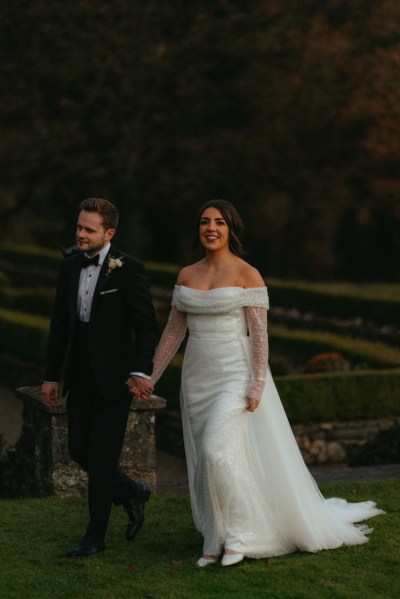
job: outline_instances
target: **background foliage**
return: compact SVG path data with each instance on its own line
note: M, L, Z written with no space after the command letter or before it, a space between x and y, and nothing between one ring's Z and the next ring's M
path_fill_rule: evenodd
M2 3L0 18L2 56L0 71L3 91L1 97L0 185L2 237L52 247L71 244L76 205L84 197L96 195L109 198L119 206L124 221L117 243L142 259L187 263L193 259L190 252L194 215L203 202L218 195L236 203L247 223L247 245L251 260L268 276L392 280L399 280L400 162L400 90L397 82L400 59L400 6L397 0L312 0L281 2L276 0L173 2L117 0L110 2L38 0Z
M338 420L395 416L400 415L398 398L400 354L398 347L400 302L398 284L317 283L269 278L267 282L272 306L269 316L269 363L286 411L291 422ZM12 243L0 243L0 264L7 272L0 274L0 376L12 387L21 386L21 369L23 361L23 379L29 385L40 384L45 358L49 321L52 310L58 268L63 258L60 251ZM177 264L146 262L160 331L164 329L170 309L172 290L179 268ZM167 399L169 410L179 410L179 399L182 353L178 352L157 385L156 392ZM290 315L290 319L285 321L284 315Z

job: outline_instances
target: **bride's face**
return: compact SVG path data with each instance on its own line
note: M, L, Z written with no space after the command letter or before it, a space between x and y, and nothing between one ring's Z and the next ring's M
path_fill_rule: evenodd
M207 250L213 251L221 249L228 246L229 242L229 228L220 211L216 208L210 207L205 210L200 218L199 233L200 244Z

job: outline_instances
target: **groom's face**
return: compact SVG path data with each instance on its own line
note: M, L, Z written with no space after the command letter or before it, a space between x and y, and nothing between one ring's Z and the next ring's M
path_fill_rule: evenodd
M79 213L76 234L76 240L79 250L86 252L90 256L94 255L100 251L111 239L115 233L115 229L104 229L103 222L101 215L97 212L87 211L84 210Z

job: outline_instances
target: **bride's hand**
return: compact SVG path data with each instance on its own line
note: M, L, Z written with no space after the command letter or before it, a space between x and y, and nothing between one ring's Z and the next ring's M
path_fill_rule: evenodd
M154 389L153 384L148 380L138 376L134 376L129 377L126 383L129 389L130 393L138 399L148 399L151 395Z
M261 401L253 398L247 397L246 400L247 400L247 404L246 411L253 412L255 411L258 406L260 402Z

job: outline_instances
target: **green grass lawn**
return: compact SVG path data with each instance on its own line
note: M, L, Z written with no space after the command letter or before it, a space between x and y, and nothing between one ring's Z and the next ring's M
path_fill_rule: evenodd
M121 508L113 508L107 539L107 550L97 556L81 560L66 560L65 553L81 535L86 523L86 503L84 499L43 498L43 499L0 500L0 599L84 599L88 598L105 599L145 598L150 599L218 598L319 599L375 599L400 597L399 573L400 555L400 480L377 483L344 484L320 487L325 496L342 496L353 502L373 498L387 513L370 521L375 528L367 544L313 554L297 553L275 558L256 560L248 559L236 566L225 568L218 565L199 570L195 566L195 561L201 554L202 539L193 526L188 498L166 497L153 497L147 506L145 525L135 541L129 544L124 538L126 518Z

